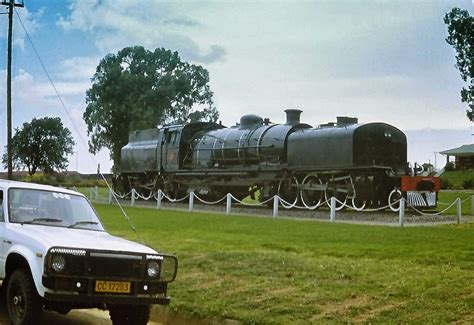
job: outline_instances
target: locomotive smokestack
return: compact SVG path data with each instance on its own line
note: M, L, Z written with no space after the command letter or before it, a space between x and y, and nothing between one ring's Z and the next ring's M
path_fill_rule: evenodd
M302 112L302 110L296 109L287 109L284 111L286 114L286 121L285 125L294 125L300 123L300 116Z

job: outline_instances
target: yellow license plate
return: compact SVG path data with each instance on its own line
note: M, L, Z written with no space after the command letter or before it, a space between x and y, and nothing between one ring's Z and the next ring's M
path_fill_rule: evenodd
M115 281L102 281L100 280L95 282L95 291L98 292L119 293L130 293L131 286L131 282Z

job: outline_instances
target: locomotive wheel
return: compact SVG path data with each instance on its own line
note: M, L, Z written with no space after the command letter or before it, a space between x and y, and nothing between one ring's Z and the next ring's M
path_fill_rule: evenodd
M390 193L388 197L388 204L390 208L393 212L398 212L400 208L400 204L399 200L403 198L402 192L397 188L394 188Z
M299 183L295 176L287 178L285 177L280 180L278 187L278 196L288 203L282 202L281 202L284 206L289 207L293 207L297 203L299 191L298 188ZM290 204L290 206L287 206L287 204Z
M336 204L336 211L342 210L346 205L347 200L349 195L349 193L347 189L350 179L349 177L342 177L328 179L327 188L325 192L325 199L328 207L332 206L330 201L331 197L335 197L337 199Z
M301 201L306 208L311 209L315 209L319 207L324 194L324 191L312 188L314 186L321 186L322 182L320 178L315 174L309 174L303 179L302 183L303 187L300 192Z
M366 203L368 203L364 200L359 200L354 197L352 199L352 205L353 209L357 211L361 211L366 207Z

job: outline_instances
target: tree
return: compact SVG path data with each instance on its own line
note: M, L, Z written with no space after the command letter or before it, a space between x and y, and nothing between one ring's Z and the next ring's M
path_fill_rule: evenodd
M30 123L24 123L21 129L15 128L15 134L12 138L13 156L12 154L14 169L27 169L30 175L33 175L36 171L41 170L48 172L55 170L65 170L68 165L67 155L72 154L75 143L69 130L62 123L60 117L47 117L38 119L34 118ZM3 155L2 162L6 168L7 163L7 152Z
M474 121L474 17L470 16L468 11L457 8L453 8L450 12L445 15L444 20L448 27L448 32L449 36L446 38L446 42L454 47L456 54L457 67L460 72L463 81L467 83L467 87L463 87L461 91L461 100L468 104L467 116L470 121Z
M103 147L109 148L114 165L114 170L118 170L120 166L120 150L128 141L128 135L129 131L156 127L158 124L183 123L198 121L217 121L218 113L213 103L213 94L209 86L209 74L205 68L182 61L177 53L161 48L152 52L142 47L125 47L116 54L109 54L101 60L92 79L92 87L87 90L86 97L87 106L83 116L88 128L89 142L89 149L90 153L96 153Z

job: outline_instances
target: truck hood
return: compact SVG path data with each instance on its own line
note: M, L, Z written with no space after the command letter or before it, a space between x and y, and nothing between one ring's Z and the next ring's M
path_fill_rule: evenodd
M11 236L10 240L17 243L21 241L33 241L44 247L45 252L51 247L55 246L75 248L107 250L120 252L132 252L150 254L156 254L156 251L146 246L134 242L110 235L106 232L79 229L75 228L69 229L69 228L24 224L9 224Z

